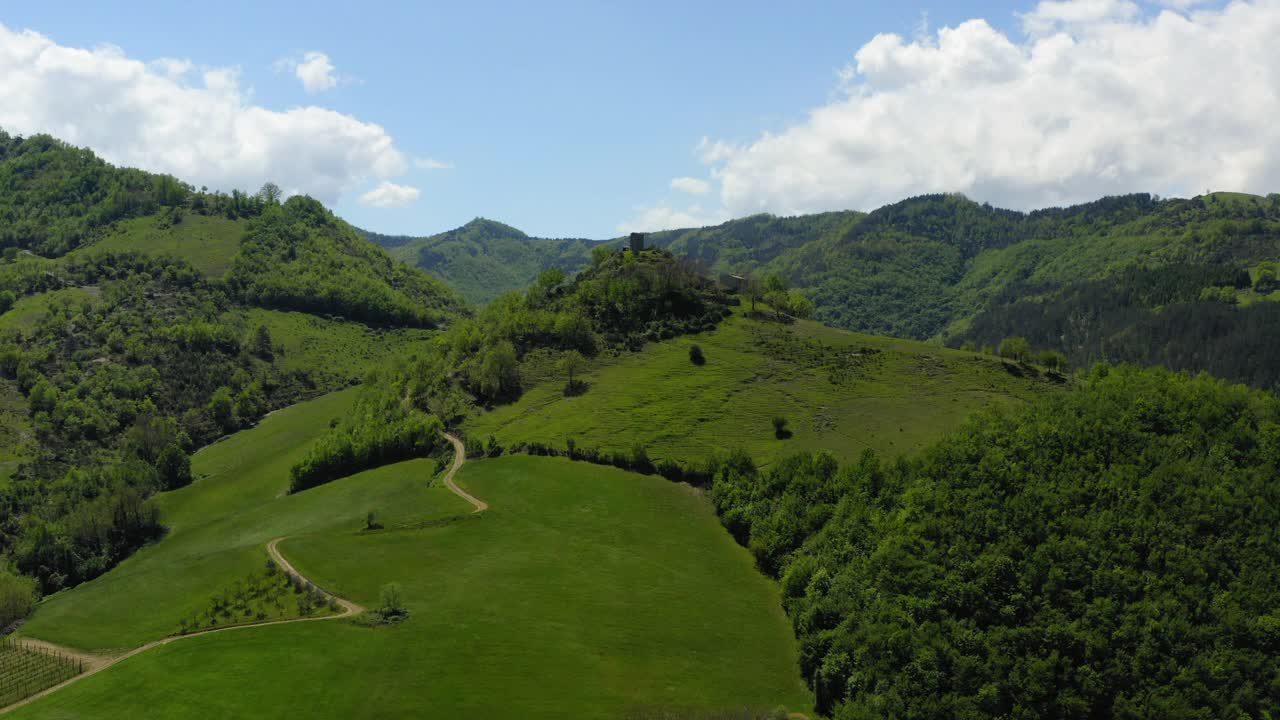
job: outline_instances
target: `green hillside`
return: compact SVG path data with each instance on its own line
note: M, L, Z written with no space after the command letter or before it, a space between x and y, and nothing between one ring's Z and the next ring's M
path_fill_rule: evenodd
M447 717L606 717L653 706L702 710L747 706L808 710L811 700L796 673L796 650L773 584L755 572L749 556L722 530L706 498L664 480L555 459L512 457L467 464L457 480L492 506L479 517L460 499L432 482L430 460L391 465L298 494L284 495L288 467L351 400L346 392L287 409L195 455L196 484L157 498L170 533L102 577L44 601L21 633L85 649L126 648L175 632L181 619L263 564L268 539L291 536L280 548L300 570L325 587L370 607L376 604L383 584L400 583L411 615L395 628L367 628L345 621L276 626L179 641L141 654L17 712L14 717L60 717L88 712L103 718L132 716L143 706L151 717L183 717L197 704L210 714L236 716L385 717L415 715L424 707ZM386 530L362 532L366 511L374 511Z
M653 458L697 462L722 449L743 448L764 465L801 450L825 449L851 460L868 448L886 455L911 454L932 443L980 407L1018 403L1056 389L1066 380L1007 365L996 358L908 341L841 331L805 321L787 325L738 313L714 330L645 346L643 352L599 359L581 374L586 391L566 397L563 378L558 373L531 385L517 401L468 418L462 428L477 441L494 435L503 446L533 442L564 449L567 443L610 452L627 452L642 444ZM771 420L780 416L789 420L789 436L777 438ZM705 360L701 366L690 361L690 347L700 346Z
M1264 197L1233 193L1216 193L1188 199L1160 199L1144 194L1105 198L1077 206L1018 212L976 203L958 195L932 195L908 199L867 213L841 212L785 218L757 215L709 227L650 233L647 242L704 265L712 274L777 275L805 293L814 304L814 318L826 324L862 332L995 350L1005 337L1025 336L1035 349L1064 352L1076 367L1102 360L1125 361L1213 373L1268 389L1280 383L1280 366L1252 361L1279 352L1280 307L1268 301L1280 290L1275 262L1280 261L1280 194ZM488 221L502 232L446 233L437 238L473 235L459 254L470 267L484 268L485 297L525 285L538 269L534 249L550 243ZM470 293L477 275L456 271L444 254L415 254L404 244L396 257L427 269ZM486 269L503 265L492 246L511 258L513 244L525 253L518 276ZM584 268L590 259L583 253L568 258ZM560 256L544 266L575 267Z
M366 237L388 248L393 258L426 270L458 289L471 304L485 304L504 292L526 288L543 269L558 268L568 273L576 272L589 264L592 241L577 239L552 239L532 238L509 226L480 217L459 228L430 237L412 238L364 232Z
M360 381L369 369L429 338L431 331L468 314L459 297L441 282L396 262L316 201L300 195L281 201L279 190L268 182L257 194L201 192L171 177L111 166L90 153L45 136L15 139L0 132L0 414L6 421L0 440L0 581L13 569L37 579L42 592L53 592L97 576L165 532L147 498L190 482L189 454L223 435L252 425L268 412Z

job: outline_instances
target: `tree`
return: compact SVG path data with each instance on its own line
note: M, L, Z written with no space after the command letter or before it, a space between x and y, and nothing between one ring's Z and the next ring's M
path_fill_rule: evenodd
M1275 262L1267 261L1259 264L1254 279L1254 288L1257 292L1268 293L1276 289L1280 275L1280 269Z
M190 458L182 449L175 444L170 444L162 450L156 462L156 468L162 487L167 490L171 490L186 486L192 482L192 476Z
M0 630L23 618L31 611L36 599L36 584L34 580L20 575L14 575L0 568Z
M592 248L591 255L592 267L598 267L605 263L614 253L613 248L603 245L598 245Z
M1030 346L1027 340L1022 337L1016 336L1007 338L1000 343L998 351L999 356L1008 359L1012 359L1020 362L1024 362L1028 360L1030 356Z
M787 281L782 276L777 273L772 273L766 277L764 284L764 289L766 293L775 292L780 292L785 293L789 288Z
M1039 355L1040 364L1052 371L1060 371L1066 368L1067 364L1067 357L1062 353L1055 350L1044 350Z
M473 376L472 381L482 395L488 398L498 398L517 391L519 386L518 360L514 346L509 340L503 340L488 348L480 357Z
M379 606L377 610L384 618L400 618L406 616L408 612L404 602L401 586L397 583L390 583L381 587Z
M689 357L691 362L696 365L703 365L706 361L702 348L699 345L695 344L690 346L689 351Z
M788 293L782 290L772 290L765 293L764 300L767 304L773 308L776 318L780 320L789 313L790 307L789 303L790 299Z
M257 199L265 205L271 205L278 204L282 195L282 191L279 186L272 182L265 182L256 195Z
M259 325L250 344L250 352L255 356L269 362L274 359L274 350L273 341L268 329L265 325Z
M576 389L575 374L580 373L585 366L585 360L581 353L575 350L570 350L565 352L559 361L559 368L567 377L566 391Z
M16 301L16 296L14 292L10 290L6 290L1 292L0 293L0 315L6 312L13 306Z
M745 276L742 291L748 298L751 304L751 313L756 312L756 304L764 297L764 287L759 278L754 275L749 274Z
M235 413L241 420L248 421L259 417L265 411L266 399L258 382L254 381L243 387L235 397Z
M814 308L812 302L797 290L793 290L789 292L788 303L790 314L794 317L803 319L811 316Z
M218 427L225 433L234 431L239 425L235 410L235 405L230 388L221 385L213 394L207 406L208 413Z

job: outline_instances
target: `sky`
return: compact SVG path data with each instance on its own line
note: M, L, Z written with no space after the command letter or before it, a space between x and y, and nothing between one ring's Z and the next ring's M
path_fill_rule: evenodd
M0 5L0 129L18 136L44 132L93 150L113 163L173 174L197 187L255 190L270 179L289 193L312 194L359 227L390 234L428 235L486 216L539 236L607 238L631 231L709 224L760 212L786 215L842 209L866 210L926 192L960 192L976 200L1021 209L1070 204L1128 191L1187 197L1209 190L1280 192L1280 0L1088 0L897 2L664 2L266 3L225 1L214 4L59 2Z

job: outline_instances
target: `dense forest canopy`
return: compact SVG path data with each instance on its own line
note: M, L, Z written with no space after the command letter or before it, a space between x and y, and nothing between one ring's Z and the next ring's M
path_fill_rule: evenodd
M819 710L838 718L1062 717L1199 718L1263 717L1280 704L1280 591L1273 579L1280 576L1280 484L1280 403L1274 396L1203 376L1194 378L1159 369L1098 366L1077 391L1047 397L1016 411L981 415L917 460L886 461L870 454L842 469L829 455L805 453L760 472L747 457L733 456L722 464L711 492L725 524L755 555L761 568L781 579L787 609L802 645L802 672L817 694Z

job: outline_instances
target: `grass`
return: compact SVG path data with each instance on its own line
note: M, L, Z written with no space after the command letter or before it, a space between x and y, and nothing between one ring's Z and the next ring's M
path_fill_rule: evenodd
M221 278L229 268L238 250L245 223L240 220L231 220L221 216L209 216L187 213L181 222L174 224L169 222L163 214L118 222L104 239L70 254L135 251L156 255L169 255L183 258L208 278Z
M260 309L239 310L223 319L240 326L246 339L260 325L266 326L274 343L282 350L276 355L279 364L284 371L307 370L319 381L325 380L343 382L361 379L369 368L376 367L395 354L412 351L416 345L430 337L435 331L415 329L375 329L356 322L329 319L303 313Z
M377 471L352 478L350 482L328 486L319 492L286 497L289 469L327 427L330 419L346 412L355 397L352 389L280 410L249 431L238 433L195 454L192 469L198 480L190 486L156 497L170 534L160 542L144 548L105 575L44 600L21 633L85 650L116 650L134 647L175 632L182 619L204 612L211 598L239 579L263 567L266 557L263 547L271 539L309 529L363 519L364 507L351 507L359 493L383 478ZM431 463L422 460L421 473L431 473Z
M287 409L195 456L196 484L159 498L171 534L100 578L43 602L22 633L79 648L128 648L173 632L182 618L203 611L211 596L263 566L267 540L288 535L280 551L320 586L372 607L385 583L401 584L411 617L392 628L363 628L347 620L264 627L191 638L150 650L22 709L14 717L137 717L189 717L194 706L207 716L446 717L615 717L631 709L659 704L700 709L784 705L806 711L812 702L797 673L797 651L774 584L755 571L751 558L719 525L706 499L686 485L561 459L513 456L467 464L457 481L493 505L483 516L439 485L427 487L433 464L423 459L380 468L292 496L282 496L289 466L351 398L349 391ZM387 530L362 531L369 509Z
M934 442L982 405L1019 402L1055 387L1041 378L1015 378L999 359L915 342L847 332L804 321L787 326L736 315L715 331L649 345L643 352L603 361L583 376L589 387L584 395L565 397L562 377L535 384L516 402L473 417L463 426L470 436L483 439L492 434L504 444L536 441L562 448L571 437L579 448L629 450L634 443L644 443L653 457L697 461L719 448L744 448L762 465L796 451L826 449L848 460L868 448L889 456L913 453ZM779 415L788 419L792 435L784 440L775 437L771 420ZM707 362L699 367L689 360L689 347L695 343L703 349Z
M91 301L98 296L98 287L72 287L23 297L18 299L10 310L0 315L0 334L10 331L27 332L34 328L38 320L42 317L57 303L78 303L86 300Z

